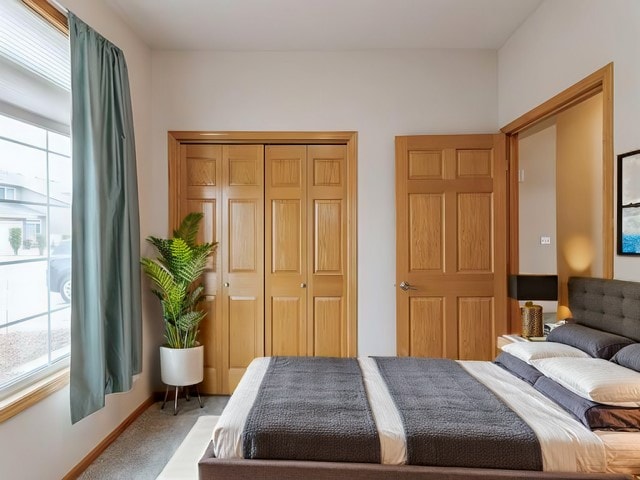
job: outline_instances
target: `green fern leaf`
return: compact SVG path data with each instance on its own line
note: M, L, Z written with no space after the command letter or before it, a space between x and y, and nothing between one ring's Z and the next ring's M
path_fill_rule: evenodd
M193 311L184 314L179 317L176 323L177 326L182 332L186 332L197 327L202 319L206 316L205 312L197 311Z
M146 240L156 248L160 256L161 263L166 263L171 257L171 252L170 248L172 241L171 239L161 239L153 236L149 236Z
M203 214L199 212L192 212L186 215L178 229L173 232L175 238L182 238L192 249L196 244L199 227L199 223L203 217Z
M186 283L190 283L194 280L190 275L192 267L191 265L193 261L193 254L192 250L184 240L180 238L175 238L171 245L171 258L168 266L175 276L177 281Z

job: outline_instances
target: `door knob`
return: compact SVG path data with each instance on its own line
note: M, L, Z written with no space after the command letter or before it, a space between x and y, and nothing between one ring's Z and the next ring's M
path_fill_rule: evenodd
M302 288L306 288L306 283L301 283L300 286Z
M224 287L229 287L230 286L229 282L224 282Z
M412 290L416 290L418 289L407 282L403 281L402 281L399 286L400 289L404 291Z

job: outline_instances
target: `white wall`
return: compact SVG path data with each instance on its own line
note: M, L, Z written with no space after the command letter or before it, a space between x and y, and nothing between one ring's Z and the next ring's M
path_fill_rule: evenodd
M556 132L555 119L550 122L545 122L520 134L518 145L519 149L518 156L519 167L522 177L518 187L519 203L519 272L525 274L557 274L556 249L557 238L556 233ZM551 236L551 245L541 245L540 236Z
M153 155L157 166L150 174L157 189L154 193L158 218L167 219L167 130L356 130L358 134L358 351L362 355L395 355L395 236L394 137L398 135L438 133L488 133L497 131L497 68L495 51L463 50L412 50L405 51L304 52L153 52ZM165 225L157 233L165 233Z
M640 3L636 0L547 0L525 22L498 52L499 102L499 124L504 125L610 62L614 61L614 153L618 154L640 148L637 120L640 109L640 46L637 35L640 25ZM640 258L616 256L614 264L614 277L620 279L640 281Z
M146 307L144 322L144 346L143 371L130 393L107 396L107 407L72 427L70 422L68 386L14 417L0 424L0 478L16 480L25 479L60 479L78 463L134 410L151 395L157 376L157 346L161 341L160 324L153 324ZM64 4L91 26L124 50L127 60L132 92L139 177L141 228L143 238L152 231L159 231L165 224L155 225L158 217L153 214L153 198L150 194L154 187L146 173L154 168L152 158L149 153L150 139L150 114L151 52L101 0L84 1L80 0L62 0Z

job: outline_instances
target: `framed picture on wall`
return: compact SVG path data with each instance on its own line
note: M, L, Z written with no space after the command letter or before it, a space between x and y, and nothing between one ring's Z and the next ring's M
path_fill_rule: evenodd
M640 255L640 149L630 152L618 155L618 206L617 213L618 255Z

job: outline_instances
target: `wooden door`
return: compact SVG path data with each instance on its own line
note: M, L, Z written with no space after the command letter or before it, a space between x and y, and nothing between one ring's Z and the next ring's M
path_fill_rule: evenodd
M396 137L396 270L397 344L398 355L425 356L465 359L488 360L494 357L496 336L506 333L506 178L505 143L503 135L452 135L448 136L410 136Z
M283 145L266 147L265 157L266 181L265 239L266 251L266 351L268 355L307 355L344 357L349 355L346 291L347 287L346 274L347 266L346 147L342 145Z
M205 347L205 370L202 393L217 394L231 393L251 360L264 354L264 299L263 186L263 145L210 145L180 144L179 149L180 218L193 211L202 212L204 216L199 230L199 241L217 241L219 245L204 274L205 300L202 307L208 312L200 327L200 338Z
M222 223L222 147L218 145L200 145L180 144L179 167L180 191L184 193L179 198L179 219L175 219L173 227L177 227L180 220L190 212L200 212L204 215L200 225L198 241L203 242L221 242ZM223 274L220 268L222 256L222 249L218 248L215 254L209 261L203 277L205 301L201 304L207 313L200 327L200 340L205 345L204 354L204 378L202 388L203 393L218 393L220 390L222 371L221 339L222 335L222 302L219 295Z
M222 145L223 176L222 239L222 270L224 274L222 289L222 393L232 393L250 362L256 357L264 355L264 150L263 145Z
M307 203L309 255L307 259L308 277L308 327L310 331L308 338L308 354L318 356L332 356L343 357L351 355L348 336L347 281L347 148L343 145L308 145L307 150L308 171L307 178L308 199Z
M265 332L265 345L266 355L307 355L307 337L309 333L307 325L307 214L306 204L307 198L307 147L303 145L278 145L265 147Z

